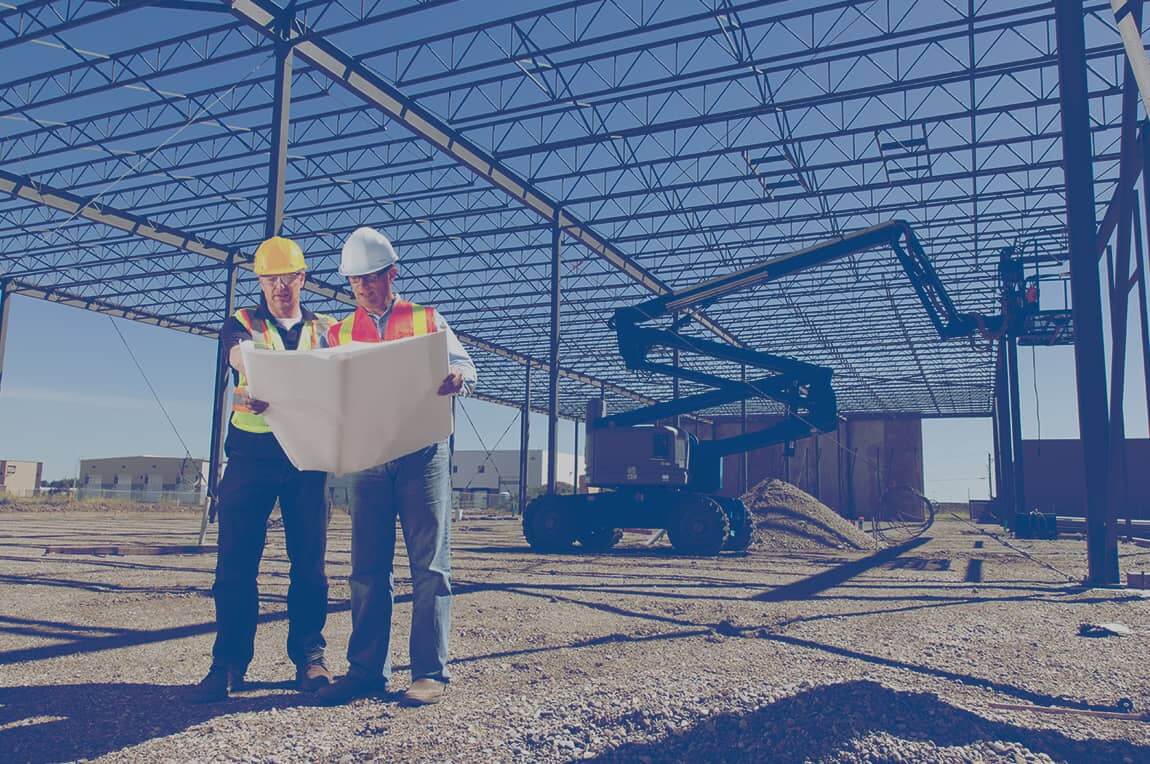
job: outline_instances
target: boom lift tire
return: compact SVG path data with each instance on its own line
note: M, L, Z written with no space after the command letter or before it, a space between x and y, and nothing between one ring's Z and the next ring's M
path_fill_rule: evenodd
M534 551L546 553L569 552L576 538L573 529L573 512L575 508L569 497L558 495L545 495L536 498L526 506L523 517L523 531L526 539Z
M669 538L674 549L685 554L708 556L717 556L731 531L727 515L722 506L714 498L700 494L683 493L667 528Z
M747 550L751 543L754 529L752 516L741 499L724 497L714 497L720 503L727 515L730 531L726 541L723 546L723 550L743 552Z

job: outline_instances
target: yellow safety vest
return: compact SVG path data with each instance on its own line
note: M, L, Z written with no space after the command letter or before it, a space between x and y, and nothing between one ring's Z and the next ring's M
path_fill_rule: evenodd
M234 316L251 335L254 344L257 348L286 351L277 323L258 318L254 309L245 308L236 311ZM333 317L317 313L312 320L304 320L297 350L306 351L320 346L320 337L337 322ZM272 431L263 415L254 413L248 406L238 403L233 399L232 425L242 430L253 433L266 433ZM248 382L244 375L240 374L234 393L246 392Z

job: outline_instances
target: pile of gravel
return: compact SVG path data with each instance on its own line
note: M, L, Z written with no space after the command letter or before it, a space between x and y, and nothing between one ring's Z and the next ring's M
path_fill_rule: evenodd
M752 547L793 551L821 551L829 549L873 549L874 543L870 536L837 514L834 510L795 486L778 479L769 479L757 485L741 497L752 516L754 527Z

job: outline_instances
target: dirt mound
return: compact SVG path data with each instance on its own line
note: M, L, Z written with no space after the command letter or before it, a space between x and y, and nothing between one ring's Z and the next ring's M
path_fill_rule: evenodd
M769 479L757 485L741 497L751 514L754 526L752 547L798 551L822 551L828 549L874 549L874 543L870 536L857 528L826 505L797 487L778 479Z

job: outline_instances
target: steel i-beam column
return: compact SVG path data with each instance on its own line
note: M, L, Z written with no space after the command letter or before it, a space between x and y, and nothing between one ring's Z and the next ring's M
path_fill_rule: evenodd
M1133 217L1134 229L1134 243L1136 263L1136 278L1138 290L1138 308L1141 332L1141 345L1148 424L1150 424L1150 316L1148 316L1146 267L1147 261L1142 236L1142 229L1137 200ZM1150 192L1143 194L1143 201L1146 206L1147 220L1150 220ZM1150 176L1144 172L1144 185L1150 191Z
M1003 480L999 438L1000 438L999 407L997 399L997 378L998 374L996 366L995 379L995 400L992 405L992 463L993 487L988 486L988 499L993 499L1002 494L1002 484Z
M217 491L220 478L223 447L224 433L229 412L226 406L226 400L230 371L228 354L221 343L217 343L213 396L207 488L207 504L204 509L199 536L199 544L203 545L208 523L213 520L217 509ZM235 254L230 254L226 262L225 301L222 320L226 320L234 311L237 271Z
M0 281L0 386L2 384L7 332L9 320L9 313L11 301L11 282L7 280Z
M556 490L557 474L559 387L559 373L560 310L561 304L560 279L562 234L558 212L552 223L551 306L550 324L548 420L548 468L547 479L548 493L554 494Z
M519 466L518 487L518 510L521 515L526 507L528 490L527 483L529 439L530 429L531 383L531 363L526 363L525 368L525 381L523 405L521 411Z
M1010 430L1012 461L1011 488L1011 501L1013 513L1025 513L1024 468L1020 395L1020 374L1017 341L1008 335L1006 339L1007 363L1007 374L1009 381L1010 411Z
M998 340L994 390L995 402L995 433L996 457L998 461L996 504L996 508L1000 514L999 519L1004 524L1008 521L1013 510L1013 454L1010 424L1012 420L1010 404L1010 388L1008 380L1007 341L1005 337Z
M743 450L740 455L740 496L746 494L749 489L749 451ZM747 401L745 397L740 402L740 434L744 436L747 432ZM747 373L745 363L740 366L740 381L745 384Z
M1129 309L1129 293L1134 283L1129 272L1132 223L1130 193L1120 188L1115 192L1125 197L1120 200L1122 211L1118 225L1119 240L1118 245L1119 253L1117 264L1111 247L1107 248L1107 270L1106 287L1109 300L1111 338L1109 410L1110 414L1110 462L1108 476L1111 502L1115 522L1107 531L1116 533L1122 517L1126 518L1128 536L1132 528L1126 468L1126 436L1124 418L1124 407L1126 364L1127 320ZM1120 252L1125 249L1125 258Z
M579 419L573 419L574 441L574 451L573 455L574 459L573 474L573 493L580 494L578 479L579 457Z
M271 141L266 210L265 237L281 235L285 197L285 178L287 166L287 151L290 120L291 86L293 63L292 46L281 39L275 46L276 66L273 97L273 111L271 123ZM288 31L281 31L284 38L288 36Z
M1100 286L1097 251L1092 147L1087 86L1083 0L1055 0L1055 11L1060 91L1059 96L1071 272L1071 284L1079 428L1084 455L1089 583L1095 586L1118 584L1117 544L1107 543L1113 523L1109 498L1108 476L1109 454L1109 426L1106 396L1106 378Z
M1109 487L1113 521L1107 528L1106 545L1117 547L1117 527L1119 514L1128 509L1128 490L1126 468L1126 437L1124 419L1127 331L1129 310L1131 246L1133 222L1136 200L1133 175L1137 172L1124 158L1135 153L1139 139L1137 132L1138 103L1139 95L1133 71L1127 58L1124 71L1120 152L1122 157L1118 193L1119 218L1117 232L1116 260L1111 266L1110 311L1111 343L1110 394L1109 398L1110 444ZM1136 26L1141 26L1141 0L1133 0L1129 3Z

